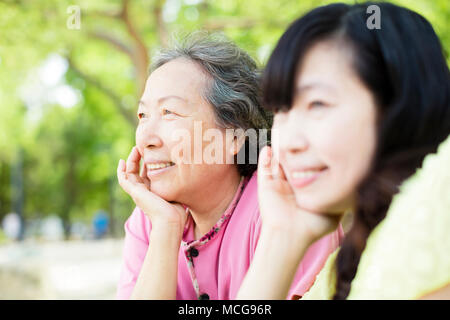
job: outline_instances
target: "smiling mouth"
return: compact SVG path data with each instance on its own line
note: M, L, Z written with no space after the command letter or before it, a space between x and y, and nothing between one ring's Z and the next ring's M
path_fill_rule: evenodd
M146 166L148 171L151 171L158 170L173 166L176 164L172 162L162 162L160 163L155 163L147 164Z
M308 178L312 177L322 171L324 170L322 169L320 170L313 170L301 171L297 171L292 173L292 177L295 179L301 179Z
M293 187L300 188L304 187L312 183L313 182L328 169L326 168L322 168L320 169L296 171L295 171L291 173L291 182L293 186Z

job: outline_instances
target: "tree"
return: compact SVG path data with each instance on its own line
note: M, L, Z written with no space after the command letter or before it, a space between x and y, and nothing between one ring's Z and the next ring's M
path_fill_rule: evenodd
M252 55L263 66L281 34L292 21L312 8L332 1L307 1L285 0L271 1L249 0L209 0L100 0L96 1L80 0L0 0L0 219L13 209L13 193L11 175L18 154L23 152L23 167L24 214L26 218L41 217L54 212L64 218L67 231L72 220L79 219L88 221L95 210L102 208L114 213L119 231L124 220L130 213L133 205L130 199L117 188L115 170L119 157L124 158L134 144L134 132L136 123L135 108L143 90L154 53L170 44L173 35L182 35L200 29L224 33ZM64 82L79 94L80 98L75 106L68 108L49 100L40 105L37 113L23 98L20 88L32 78L39 78L35 71L54 52L67 61L68 69L64 76ZM447 24L450 19L448 0L419 0L413 1L399 0L393 2L406 6L423 14L433 24L447 52L450 45L450 31ZM74 13L67 8L74 5L80 8L80 29L70 29L67 22Z

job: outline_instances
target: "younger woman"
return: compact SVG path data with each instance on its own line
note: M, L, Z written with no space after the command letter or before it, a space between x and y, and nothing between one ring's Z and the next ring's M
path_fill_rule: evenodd
M285 297L298 263L312 242L335 228L346 211L354 214L353 225L339 250L332 255L311 289L305 296L318 299L414 299L430 294L434 297L450 297L450 137L450 90L449 71L438 38L427 20L415 12L387 3L367 3L358 5L333 4L315 9L293 23L281 38L268 63L263 80L264 104L274 112L273 134L278 130L280 138L261 151L258 173L258 188L262 227L261 234L252 264L240 290L237 298L281 299ZM377 5L380 15L380 29L368 29L368 5Z

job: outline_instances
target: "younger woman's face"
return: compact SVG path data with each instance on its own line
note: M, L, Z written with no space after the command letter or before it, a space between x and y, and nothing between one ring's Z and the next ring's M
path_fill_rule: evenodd
M307 51L297 72L291 109L286 112L279 112L275 115L273 129L278 131L279 137L273 141L274 154L279 160L288 181L293 188L298 205L305 209L323 213L340 213L352 207L356 188L369 170L376 144L376 109L372 93L363 85L352 65L352 51L338 41L323 41L314 45Z

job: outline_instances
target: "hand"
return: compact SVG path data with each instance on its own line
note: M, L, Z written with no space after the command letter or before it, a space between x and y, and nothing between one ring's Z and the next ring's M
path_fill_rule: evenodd
M262 149L259 159L258 170L258 195L260 210L262 221L262 228L267 228L289 234L302 244L307 240L310 244L324 235L336 229L340 220L340 216L322 214L308 211L300 207L297 202L292 188L287 180L283 170L278 161L272 154L272 148L267 146Z
M140 171L139 166L141 156L136 146L133 148L126 162L120 158L117 170L117 175L119 183L123 190L131 196L135 203L149 218L152 224L152 229L155 229L155 225L157 226L161 225L166 227L170 226L175 228L180 231L179 235L182 236L183 231L187 216L187 212L181 204L177 203L171 203L151 192L151 182L148 178L144 169Z

